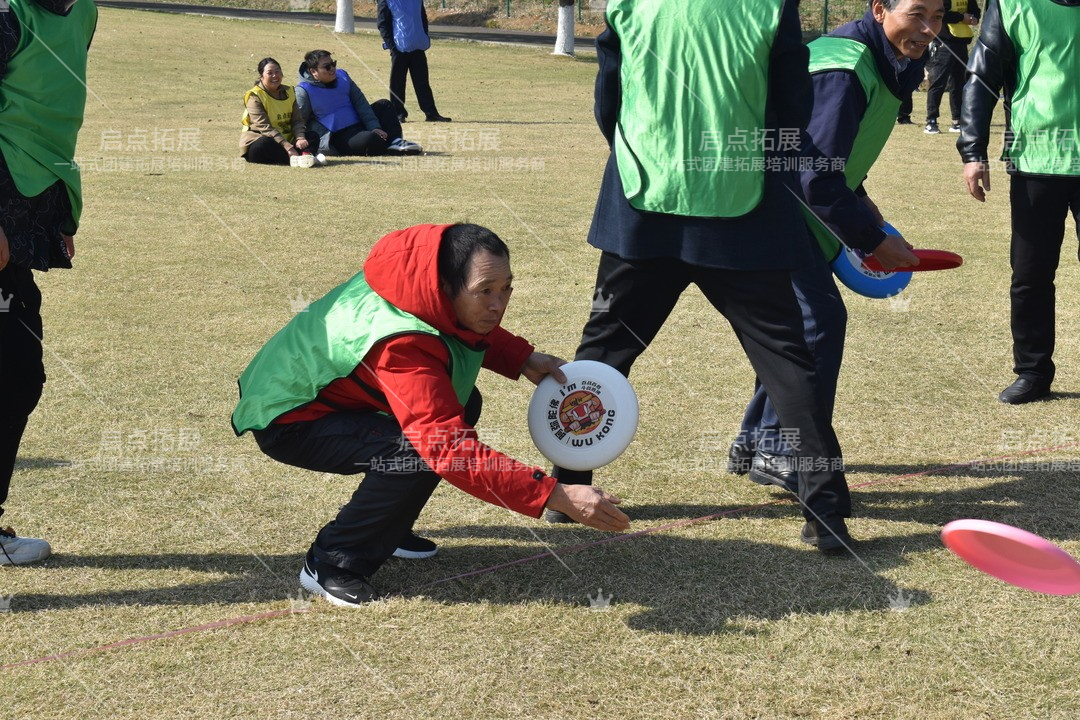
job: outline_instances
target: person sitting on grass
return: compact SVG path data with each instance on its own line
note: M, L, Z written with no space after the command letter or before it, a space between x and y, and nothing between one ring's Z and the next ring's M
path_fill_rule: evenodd
M279 63L272 58L266 57L258 63L259 78L254 87L244 94L245 110L242 119L243 128L240 140L241 154L251 163L289 165L292 158L311 156L311 151L318 148L319 140L318 134L307 129L302 115L297 107L293 88L282 83L283 74ZM315 162L307 162L300 166L310 167Z
M361 272L300 312L259 350L239 379L240 399L231 419L237 436L251 430L263 453L280 462L318 472L366 475L351 498L317 534L300 571L300 586L338 606L356 606L380 598L369 577L390 557L424 558L436 554L436 544L413 533L413 525L441 478L484 501L536 518L547 508L602 531L626 530L629 520L616 506L621 500L596 487L564 484L481 443L474 429L483 402L475 383L482 367L516 380L521 374L537 385L548 374L565 383L561 359L534 351L530 343L500 327L513 288L508 247L492 231L475 225L418 225L386 235L372 249Z
M337 63L327 50L313 50L306 55L299 68L300 81L296 89L297 103L306 126L320 136L319 152L357 156L370 156L391 154L412 155L422 153L421 146L403 139L401 125L389 100L379 100L370 105L358 86L343 69L337 69Z

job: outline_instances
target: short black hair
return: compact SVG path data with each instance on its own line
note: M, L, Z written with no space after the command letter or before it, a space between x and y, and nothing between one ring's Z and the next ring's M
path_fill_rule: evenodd
M314 50L306 53L304 60L306 65L309 70L313 70L317 68L323 58L330 57L331 53L325 50Z
M886 10L890 12L894 11L901 1L902 0L881 0L882 3ZM868 0L868 6L872 7L874 0Z
M448 288L450 298L455 298L465 286L469 264L476 251L485 250L495 255L509 260L510 254L508 246L494 233L488 229L474 224L455 224L445 229L440 243L437 260L437 269L440 282Z

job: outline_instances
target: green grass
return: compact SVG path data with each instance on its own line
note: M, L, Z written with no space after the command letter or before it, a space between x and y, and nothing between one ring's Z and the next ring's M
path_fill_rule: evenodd
M722 517L564 554L446 583L453 576L605 537L584 528L553 527L485 505L446 485L439 488L417 526L442 546L431 562L390 561L374 578L396 598L360 611L336 610L316 600L308 612L0 670L5 717L313 717L331 714L367 718L1073 718L1079 710L1074 601L1024 592L974 571L940 546L939 527L955 517L981 517L1024 526L1080 554L1077 471L1056 469L954 469L906 479L897 476L1077 440L1080 384L1080 283L1070 225L1058 285L1058 400L1017 408L997 404L993 395L1012 379L1008 319L1008 192L1000 172L986 206L967 198L951 138L898 127L866 185L886 216L917 245L955 249L966 257L963 269L916 276L907 313L847 293L851 321L835 421L856 486L853 529L862 562L823 558L797 541L801 519L794 503L717 468L753 385L751 372L726 322L690 290L632 376L642 404L641 430L626 455L599 473L598 482L622 497L638 531L727 511ZM373 243L387 231L422 222L472 221L491 227L511 245L517 290L505 324L549 352L571 357L590 303L597 253L584 242L607 150L591 118L595 60L554 58L547 50L445 42L428 53L440 109L455 119L440 158L541 158L544 167L526 171L403 170L391 160L338 160L312 171L252 166L233 171L88 171L76 269L39 275L45 298L48 384L26 435L5 522L52 541L57 555L42 566L0 572L12 612L0 615L1 665L289 607L302 555L313 535L352 491L355 480L290 469L263 457L250 437L235 439L227 422L236 397L235 380L259 346L291 317L289 297L320 295L356 272ZM374 34L336 38L325 29L103 10L90 62L89 85L110 109L90 98L78 157L234 158L242 103L259 57L274 55L289 69L312 47L327 47L374 98L389 64ZM485 375L482 435L522 460L540 461L523 423L531 386ZM197 129L201 151L102 151L101 133ZM210 459L226 468L110 470L88 464L115 433L128 460ZM431 126L408 122L406 136L432 146ZM467 150L481 132L496 133L498 149ZM588 610L598 588L613 596L607 613ZM1035 459L1080 457L1076 447Z

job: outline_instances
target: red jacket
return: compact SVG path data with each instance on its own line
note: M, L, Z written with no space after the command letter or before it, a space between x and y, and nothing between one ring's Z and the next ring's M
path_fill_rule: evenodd
M438 476L481 500L538 518L557 481L538 468L526 466L478 441L475 429L468 425L451 381L448 348L436 336L419 334L399 335L376 344L349 377L340 378L323 389L313 401L278 417L274 423L309 421L334 412L382 411L392 414L402 428L403 434ZM377 294L398 308L477 349L486 349L483 367L515 380L534 346L500 327L484 336L457 325L451 301L439 287L436 252L446 225L421 225L390 233L377 242L364 265L365 280Z

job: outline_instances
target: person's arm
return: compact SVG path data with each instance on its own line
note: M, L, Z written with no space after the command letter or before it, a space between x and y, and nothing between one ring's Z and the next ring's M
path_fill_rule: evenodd
M296 94L295 99L296 105L299 110L301 119L309 130L324 138L329 135L329 130L316 119L312 111L309 97L306 90L302 87L298 85L294 89Z
M621 61L620 40L609 24L596 40L596 46L598 62L598 71L595 87L595 99L594 114L600 130L610 146L613 144L621 99L621 86L620 69Z
M286 139L276 127L271 123L260 98L256 93L252 93L248 98L246 105L249 122L249 127L252 131L271 138L289 152L294 151L294 145Z
M306 124L295 98L295 89L294 92L294 99L291 117L291 130L296 148L300 150L314 150L315 148L300 147L302 142L306 145L305 134L307 130Z
M377 27L383 41L384 48L393 53L397 51L394 43L393 34L393 16L386 0L378 0L377 5Z
M522 368L525 362L534 352L534 348L528 341L511 333L499 325L486 336L490 347L485 353L483 368L497 373L512 380L517 380L520 376Z
M350 79L349 96L351 102L366 130L370 131L381 130L381 126L375 114L363 93L355 82Z
M798 3L793 0L788 0L784 5L774 43L770 53L769 80L769 122L776 127L805 129L809 123L814 99L814 90L808 70L809 50L802 40L801 20L798 11Z
M990 188L988 147L991 121L998 97L1006 79L1015 75L1016 55L1011 39L1006 34L1002 25L998 0L988 0L980 32L968 64L968 79L963 89L960 136L957 141L957 148L965 165L963 172L965 183L971 195L979 201L985 201L985 194ZM1007 93L1007 103L1011 98L1011 93Z

